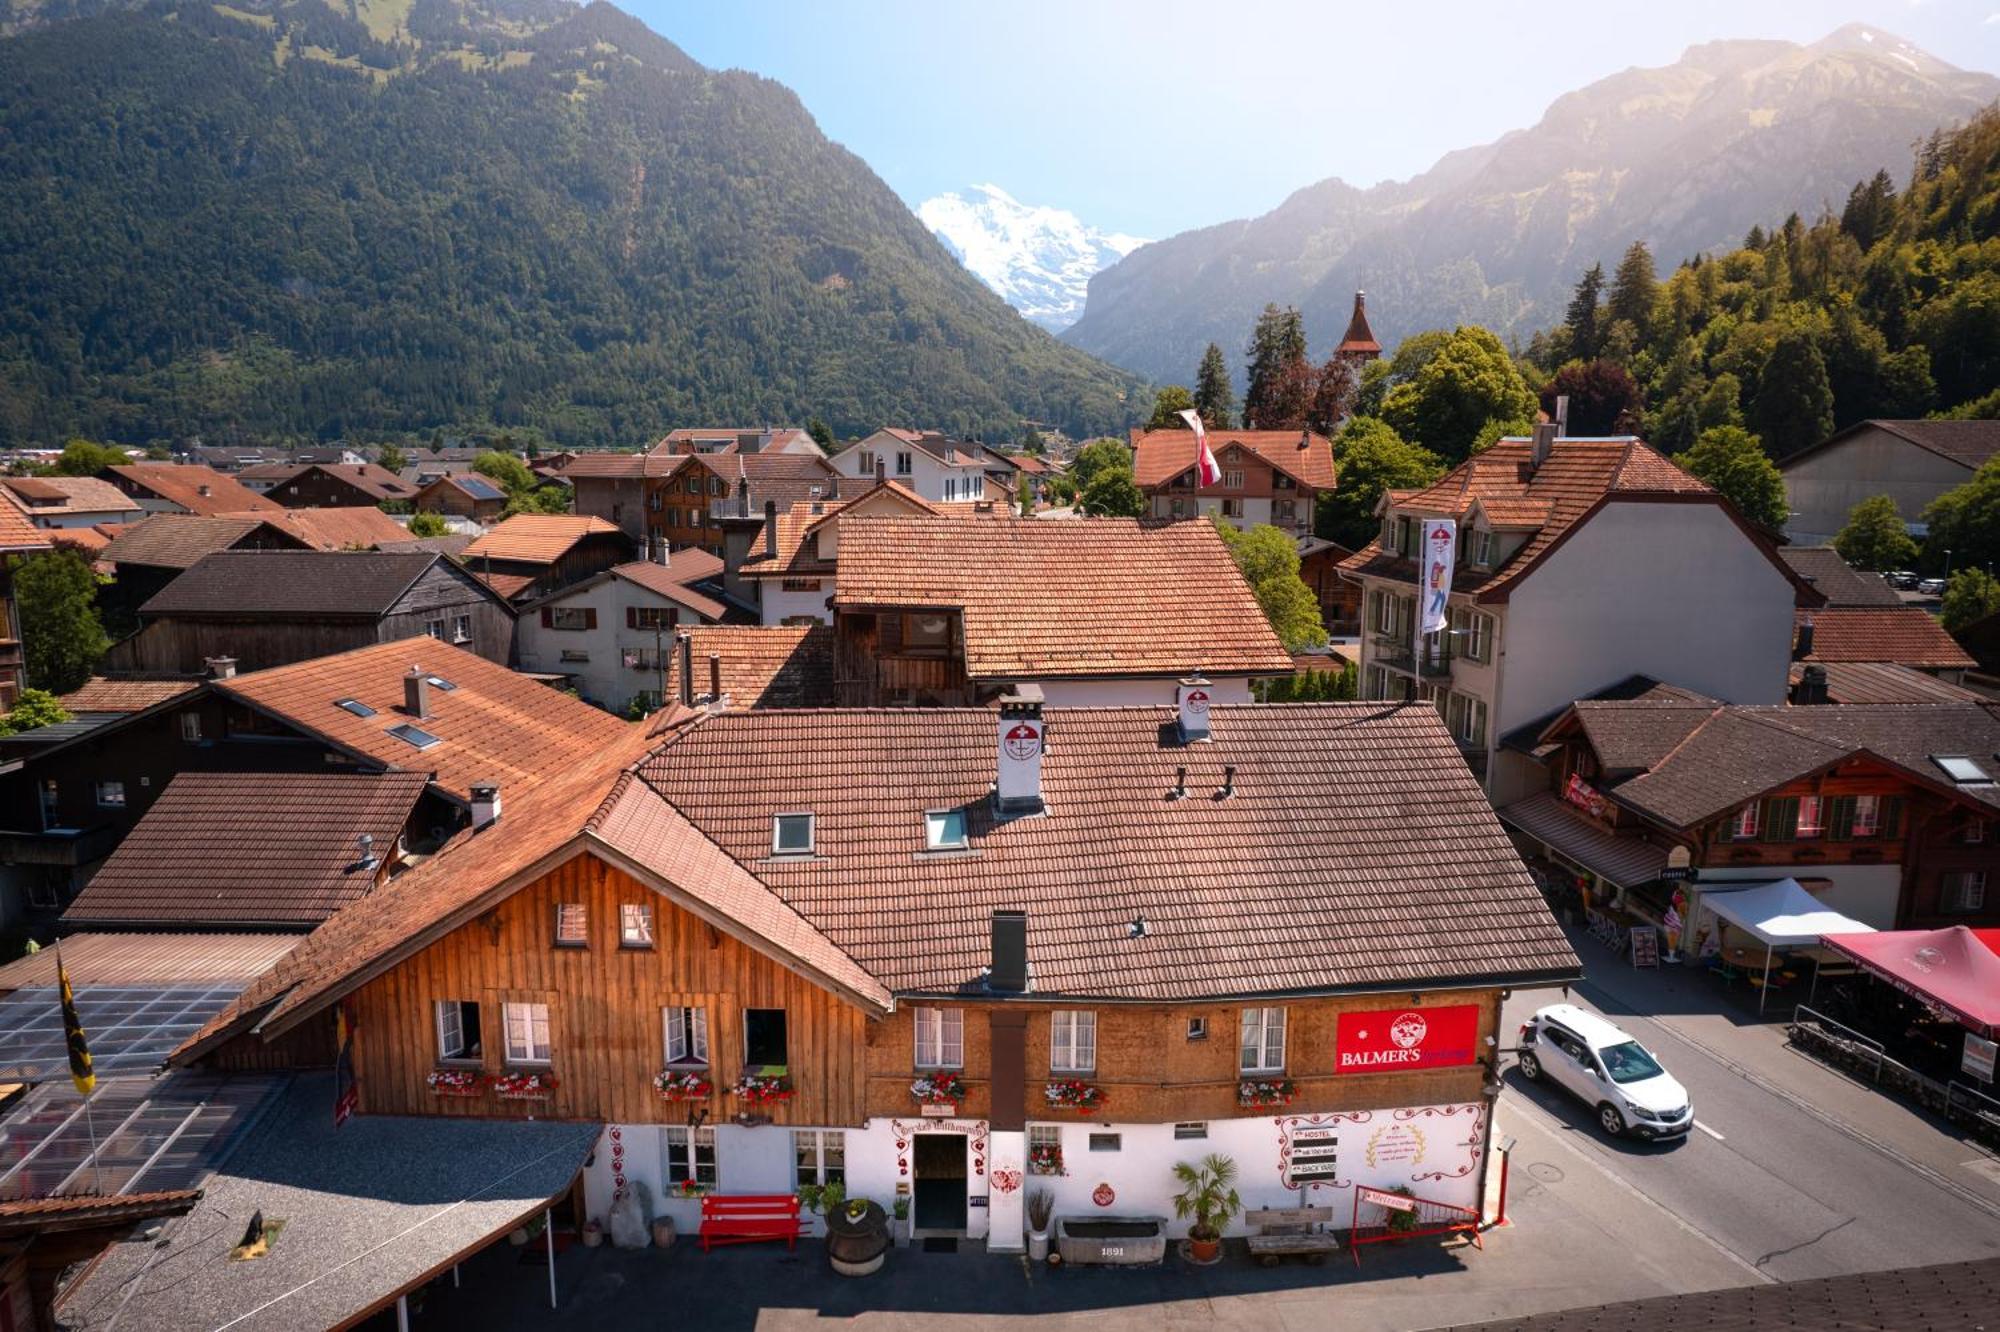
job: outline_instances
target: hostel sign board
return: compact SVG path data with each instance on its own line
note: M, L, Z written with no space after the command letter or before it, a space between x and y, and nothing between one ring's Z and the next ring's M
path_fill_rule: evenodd
M1337 1023L1334 1072L1341 1074L1396 1072L1465 1065L1475 1063L1479 1008L1475 1004L1341 1013Z

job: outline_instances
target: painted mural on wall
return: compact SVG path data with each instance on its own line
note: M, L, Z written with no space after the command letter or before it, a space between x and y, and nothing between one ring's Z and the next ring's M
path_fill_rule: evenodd
M1342 1190L1359 1185L1379 1187L1407 1186L1420 1195L1451 1201L1475 1180L1485 1139L1485 1107L1481 1102L1277 1117L1279 1140L1275 1170L1283 1187Z

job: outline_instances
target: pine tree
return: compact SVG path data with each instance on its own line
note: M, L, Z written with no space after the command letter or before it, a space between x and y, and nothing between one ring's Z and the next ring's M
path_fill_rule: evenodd
M1606 316L1610 322L1628 322L1642 338L1651 325L1659 288L1652 256L1644 241L1634 241L1624 253L1613 279L1606 307Z
M1809 335L1800 330L1783 334L1772 348L1761 373L1751 417L1772 457L1784 458L1828 436L1834 425L1833 396L1823 356Z
M1267 304L1254 329L1248 351L1248 381L1244 403L1245 427L1261 429L1283 428L1275 423L1285 415L1283 408L1287 377L1295 377L1306 356L1306 341L1301 314L1293 306L1281 310L1274 304Z
M1587 361L1596 359L1601 348L1601 335L1599 330L1600 298L1605 282L1602 264L1594 264L1577 284L1564 318L1571 334L1567 358Z
M1198 369L1194 394L1196 408L1206 426L1212 430L1229 428L1234 407L1233 391L1224 355L1220 346L1212 342L1206 348Z

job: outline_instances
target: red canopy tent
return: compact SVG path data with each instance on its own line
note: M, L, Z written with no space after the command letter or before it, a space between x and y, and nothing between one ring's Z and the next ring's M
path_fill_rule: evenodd
M2000 956L2000 928L1973 929L1974 935L1988 948L1996 954Z
M1863 969L1946 1012L1977 1034L1990 1039L2000 1027L2000 954L1969 928L1955 925L1946 929L1884 932L1824 937L1822 944L1855 960ZM1983 931L1988 936L2000 931Z

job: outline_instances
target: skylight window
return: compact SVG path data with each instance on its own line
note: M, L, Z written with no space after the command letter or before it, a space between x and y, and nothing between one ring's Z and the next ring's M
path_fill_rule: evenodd
M441 676L430 675L427 682L432 686L446 692L454 691L457 686Z
M1932 755L1932 759L1957 785L1990 784L1994 780L1969 756Z
M772 854L782 856L803 856L812 854L814 847L814 816L809 812L775 814L773 821Z
M388 734L405 741L420 750L425 750L440 743L439 738L411 724L405 723L389 728Z
M337 700L335 706L357 717L368 718L376 715L376 710L352 697Z
M925 817L927 848L932 850L949 849L961 849L967 846L966 814L963 809L927 811Z

